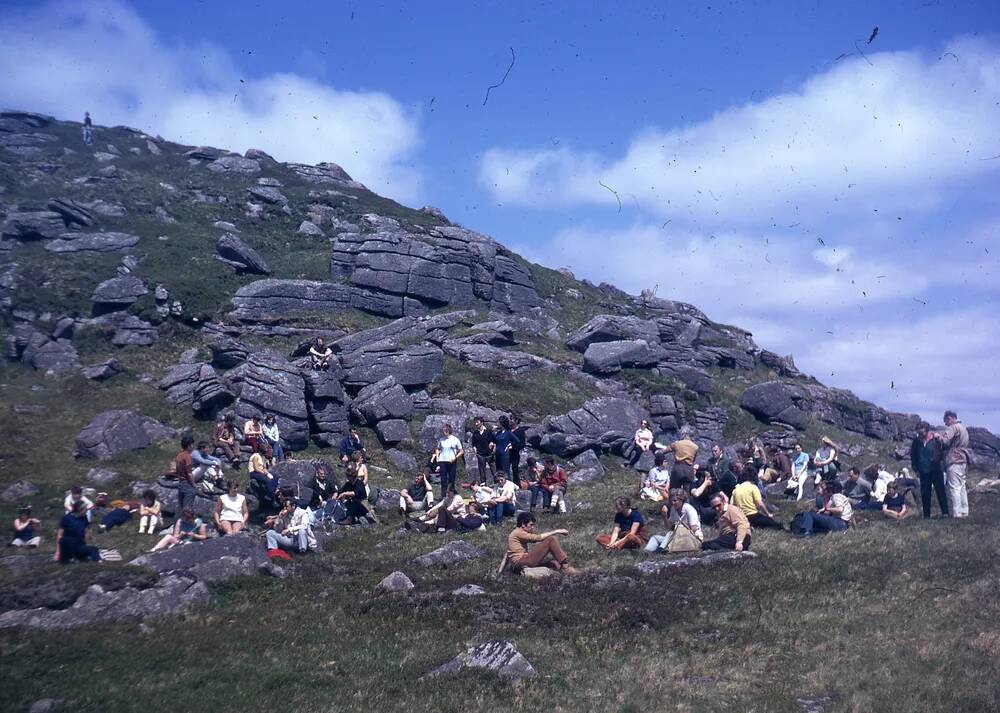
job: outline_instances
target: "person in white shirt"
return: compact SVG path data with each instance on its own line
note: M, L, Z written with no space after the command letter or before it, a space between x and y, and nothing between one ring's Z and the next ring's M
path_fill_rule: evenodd
M495 497L488 502L489 524L494 525L501 524L504 516L513 516L516 512L516 498L518 487L513 481L508 480L505 473L498 471L497 478L497 485Z
M847 529L853 514L853 508L848 498L842 494L842 484L835 480L824 484L824 506L816 512L804 512L801 522L801 535L806 536L822 533L843 531Z
M662 454L656 454L654 462L654 467L650 469L643 481L640 494L641 499L659 502L666 500L669 496L669 470L664 466L665 456Z
M652 536L645 546L645 551L652 552L659 550L667 550L675 531L680 527L686 527L701 543L704 539L699 513L693 506L687 502L688 494L683 488L676 488L669 494L670 504L662 509L664 523L668 530L665 534Z
M64 511L67 513L73 512L73 509L76 502L82 502L84 506L86 514L86 518L88 522L92 522L92 512L95 504L90 499L83 495L83 491L81 486L73 486L67 495L64 500Z
M274 414L268 414L265 419L262 429L263 436L272 450L273 462L282 462L286 459L281 443L280 430L275 418Z
M442 436L434 453L433 458L439 465L441 496L442 500L450 487L454 488L457 484L457 463L465 454L460 440L452 434L452 426L446 423L442 426Z
M644 452L648 451L653 444L654 438L652 431L650 429L648 421L642 420L639 427L634 434L632 453L630 458L629 465L634 466L641 457Z
M245 529L249 518L249 511L246 497L238 492L238 485L236 481L231 480L226 483L226 493L220 496L216 503L213 517L217 528L224 535L234 535Z

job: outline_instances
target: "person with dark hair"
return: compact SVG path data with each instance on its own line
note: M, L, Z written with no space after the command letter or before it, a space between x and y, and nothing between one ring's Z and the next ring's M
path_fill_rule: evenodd
M882 503L882 512L887 518L898 521L906 518L910 514L905 503L905 495L899 489L895 481L887 483L887 490L886 495Z
M226 493L220 496L216 503L213 515L214 522L221 535L235 535L247 528L249 517L249 510L246 497L239 492L239 485L234 479L226 482Z
M337 498L345 508L347 517L350 523L355 524L363 519L373 523L378 523L377 519L366 502L367 494L363 481L358 477L356 468L348 466L346 479L339 489Z
M270 505L276 505L275 497L278 484L278 478L268 469L265 454L265 446L262 442L258 444L258 450L252 454L248 464L248 472L251 479L262 491L263 498Z
M200 484L202 491L214 494L216 485L221 483L223 475L222 461L211 454L209 444L205 441L201 441L191 453L192 467L192 474L196 483Z
M307 353L310 358L310 365L313 370L325 370L329 368L332 355L332 350L325 343L322 337L317 336Z
M495 447L493 431L485 423L481 417L476 417L474 421L471 441L476 458L480 484L487 484L487 474L490 474L490 482L495 479L496 471L494 461L494 451Z
M263 426L259 413L254 412L251 417L245 423L243 431L244 437L244 443L250 447L252 453L258 452L261 445L267 446L263 451L266 458L270 461L271 455L270 448L267 444L263 436Z
M274 415L269 413L265 418L262 428L263 437L271 449L273 460L275 462L283 462L285 459L285 455L281 440L280 430Z
M446 422L442 426L442 436L431 459L439 465L441 497L443 498L447 492L449 487L455 487L457 483L457 468L458 460L464 456L464 450L461 442L456 436L452 435L452 426Z
M567 556L557 538L561 536L568 536L569 532L564 529L558 529L539 534L535 534L535 516L529 512L523 512L518 515L515 528L508 536L505 560L517 574L527 567L545 566L568 575L576 574L577 570L569 565Z
M711 500L711 506L717 511L716 527L718 534L715 539L703 542L701 549L705 551L728 550L742 551L750 549L752 532L750 524L742 510L734 505L727 502L724 495L720 492L713 496Z
M89 524L86 514L87 510L83 502L78 501L73 504L70 512L65 513L60 521L56 537L54 560L61 563L67 563L74 560L85 561L100 561L100 556L98 548L89 544L90 534L88 530Z
M696 509L688 501L688 492L681 487L670 492L669 497L669 504L664 506L661 511L667 532L662 535L655 535L651 537L645 547L645 551L652 552L659 550L667 550L677 528L686 528L701 543L704 539L700 518Z
M90 146L93 141L93 124L89 112L85 112L85 116L82 128L83 139L84 145Z
M512 478L511 469L511 455L514 448L520 448L522 445L520 439L512 432L510 421L507 416L501 416L498 420L499 430L494 436L496 468L497 473L503 472L508 479Z
M143 492L142 501L139 507L139 528L138 532L141 534L156 534L157 530L162 526L161 505L157 499L155 491L151 489L148 489Z
M835 480L824 483L823 492L823 505L817 512L807 511L802 514L800 535L805 536L810 536L817 533L838 532L847 530L853 513L852 507L848 498L842 494L842 487L840 481Z
M842 486L842 493L851 503L854 510L873 510L882 511L883 507L881 500L875 498L872 485L867 481L861 478L861 472L857 467L851 466L848 470L847 477Z
M711 454L707 466L707 470L711 474L714 485L729 497L737 484L736 478L732 470L732 462L720 444L714 444L711 449ZM715 512L712 508L712 519L715 519ZM707 501L703 505L708 506Z
M513 516L516 512L516 499L518 488L517 484L507 478L506 472L498 469L495 496L487 504L490 525L499 525L505 516Z
M689 503L698 513L701 522L705 525L713 525L719 515L711 505L711 498L716 494L722 492L717 483L713 472L710 468L699 468L697 474L699 478L691 490ZM723 493L725 500L728 504L728 496Z
M839 466L837 449L833 441L828 436L823 436L819 447L815 453L813 459L813 466L815 474L815 482L817 485L823 482L829 482L837 478L839 470Z
M426 475L422 472L418 472L415 476L413 482L400 492L399 506L400 514L405 516L408 512L421 511L427 511L433 504L434 500L432 487L427 481Z
M644 453L652 447L654 442L654 436L650 428L649 422L645 419L641 420L638 428L635 432L631 446L631 454L628 463L630 467L634 467Z
M10 546L19 547L28 547L37 548L41 543L42 537L35 533L34 526L41 526L41 520L32 517L32 512L31 507L27 506L20 508L18 515L13 521L12 528L14 532L14 539L11 541Z
M468 532L485 528L486 518L481 514L478 504L474 501L467 503L458 495L454 488L451 488L442 502L448 502L449 506L436 508L433 520L427 520L420 524L420 528L425 532L436 532L440 533L450 531Z
M337 499L338 484L330 477L327 466L321 464L316 467L314 476L310 484L311 496L309 507L313 512L313 524L331 517L336 518L335 512L339 503Z
M669 496L670 473L664 465L665 457L663 453L656 453L654 457L654 467L649 470L641 485L640 494L640 499L660 502L667 500Z
M341 439L339 446L339 457L342 463L346 464L350 462L355 452L359 451L366 452L364 444L355 427L350 427L348 434Z
M225 415L223 419L217 422L213 434L212 442L213 448L221 450L233 468L239 468L241 462L238 441L238 436L236 432L235 416L231 413Z
M793 497L797 500L802 500L803 494L804 486L808 476L809 462L809 455L803 451L801 444L796 443L793 450L794 458L792 461L792 474L787 484L785 492L787 497Z
M769 464L765 467L762 479L766 484L781 482L790 480L792 476L792 464L787 454L777 446L772 446L769 450Z
M176 520L170 534L165 535L149 552L155 552L170 548L180 544L187 544L193 542L202 542L208 539L205 523L197 517L192 509L186 508L181 511L181 517Z
M518 416L512 415L510 419L511 425L511 431L517 440L510 450L510 458L511 478L515 483L520 481L519 475L522 452L527 444L527 429L522 425Z
M317 545L310 526L308 511L293 498L289 498L284 501L281 511L276 515L270 517L265 520L266 531L265 537L268 550L295 550L301 553L316 549Z
M946 427L943 432L933 434L941 443L944 449L945 477L945 487L951 515L957 518L964 518L969 516L968 496L966 482L967 472L971 454L969 433L954 411L949 410L944 413L943 419Z
M72 512L77 502L83 503L85 515L89 523L92 519L92 515L96 504L83 494L83 488L77 484L71 487L69 493L64 500L64 513Z
M740 477L740 482L733 492L732 503L742 510L751 526L758 528L766 528L783 530L784 526L775 519L766 504L749 468L745 468Z
M181 450L175 458L175 472L178 483L178 510L182 510L193 506L196 495L196 485L193 473L193 466L191 452L194 441L193 437L185 434L180 441Z
M950 512L944 489L944 478L942 466L943 458L942 442L931 433L929 424L922 422L917 429L917 434L911 443L910 457L913 470L918 476L920 481L923 518L931 518L931 501L932 487L936 494L939 507L942 517L948 517Z
M536 483L531 488L531 498L530 507L532 511L540 501L543 508L556 512L565 511L565 504L564 500L568 482L567 474L563 468L557 465L551 456L547 456L544 460L544 465Z
M648 541L644 526L644 518L638 510L632 508L630 499L626 497L620 497L615 500L615 514L613 527L610 534L601 534L596 537L596 541L606 550L635 549L643 549Z
M664 454L673 453L675 462L671 470L670 489L681 487L689 490L695 479L694 464L700 447L688 438L681 438L668 446L660 452Z

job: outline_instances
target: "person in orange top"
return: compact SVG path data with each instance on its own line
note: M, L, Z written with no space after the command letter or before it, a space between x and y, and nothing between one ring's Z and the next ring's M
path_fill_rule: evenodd
M517 572L527 567L545 566L568 575L576 574L576 570L568 564L568 558L556 537L570 534L563 528L539 534L535 534L535 516L529 512L521 512L517 518L517 527L508 535L506 558L511 567Z

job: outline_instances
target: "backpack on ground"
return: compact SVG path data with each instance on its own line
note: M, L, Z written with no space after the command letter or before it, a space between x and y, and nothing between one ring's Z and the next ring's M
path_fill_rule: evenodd
M673 534L667 548L668 553L684 553L700 551L702 544L689 528L679 524L674 527Z

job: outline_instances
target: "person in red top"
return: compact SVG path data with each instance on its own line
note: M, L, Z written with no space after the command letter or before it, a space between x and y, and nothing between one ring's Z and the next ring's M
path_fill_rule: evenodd
M187 508L193 508L196 492L196 487L193 474L191 451L194 441L193 436L187 435L181 439L181 451L175 458L175 471L178 482L178 511L182 512Z
M545 457L544 466L536 482L531 488L531 510L535 508L540 500L544 509L550 509L554 512L560 512L560 503L563 503L567 486L567 476L565 470L560 466L556 465L552 457Z

